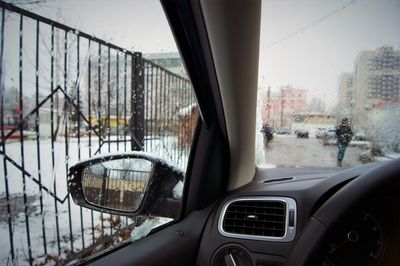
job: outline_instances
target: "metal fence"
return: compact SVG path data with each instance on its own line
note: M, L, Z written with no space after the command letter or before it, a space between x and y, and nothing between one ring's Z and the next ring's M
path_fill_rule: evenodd
M121 219L118 224L113 223L109 215L81 208L73 204L67 190L66 177L69 167L80 160L102 153L135 150L154 152L185 169L193 131L197 118L195 99L189 81L146 59L138 52L131 52L88 34L0 1L1 16L0 49L0 94L1 133L0 152L1 156L0 221L1 238L0 243L0 264L42 264L50 262L57 263L90 246L106 235L111 235L133 221L127 218Z

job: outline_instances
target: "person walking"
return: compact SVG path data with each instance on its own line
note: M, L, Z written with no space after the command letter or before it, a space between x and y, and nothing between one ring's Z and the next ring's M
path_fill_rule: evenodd
M273 138L273 131L270 125L268 124L263 124L261 131L262 134L263 132L263 142L264 148L267 148L269 141L271 141Z
M345 153L345 151L352 138L353 134L347 118L343 118L341 122L341 125L336 128L336 136L338 149L337 164L338 167L342 167L342 163Z

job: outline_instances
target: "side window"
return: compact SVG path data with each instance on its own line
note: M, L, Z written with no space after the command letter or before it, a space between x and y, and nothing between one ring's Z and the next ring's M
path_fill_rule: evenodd
M75 204L67 186L66 177L71 166L94 157L125 154L134 151L164 162L184 176L186 169L198 115L197 105L193 91L160 3L156 1L120 1L98 5L93 2L55 1L48 5L43 1L37 1L33 4L16 6L0 2L1 117L0 170L0 233L2 237L0 252L0 264L35 264L64 263L89 256L125 241L135 241L146 236L153 228L172 221L174 217L135 216L120 216L81 207ZM82 172L82 189L91 204L126 211L138 210L141 202L134 199L145 197L149 181L156 166L144 160L123 160L94 164ZM184 178L172 186L172 197L180 202L184 183ZM111 180L106 183L100 179L106 169ZM135 172L125 170L136 164Z

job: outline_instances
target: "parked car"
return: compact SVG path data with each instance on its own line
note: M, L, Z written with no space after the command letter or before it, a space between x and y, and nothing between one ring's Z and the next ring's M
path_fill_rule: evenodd
M274 132L279 135L290 135L291 133L290 129L286 128L276 128Z
M359 132L355 134L353 138L353 140L358 141L366 141L368 140L366 136L363 132Z
M329 140L335 139L336 137L336 130L335 128L331 128L329 129L323 133L322 137L321 137L323 144L327 144Z
M326 131L328 129L324 128L317 128L315 135L317 139L320 139Z
M306 129L298 129L297 131L296 129L296 134L297 138L309 138L309 131Z

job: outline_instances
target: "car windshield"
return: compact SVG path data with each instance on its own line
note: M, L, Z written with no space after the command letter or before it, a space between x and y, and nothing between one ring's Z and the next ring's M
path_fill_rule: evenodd
M373 1L344 0L332 1L307 0L303 1L262 1L262 11L256 141L256 162L258 167L301 167L305 166L332 167L340 166L351 167L372 162L390 160L400 156L400 67L400 2L393 0Z

